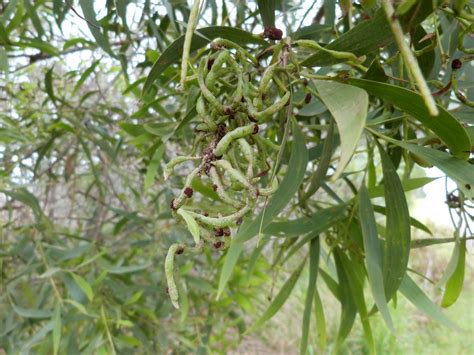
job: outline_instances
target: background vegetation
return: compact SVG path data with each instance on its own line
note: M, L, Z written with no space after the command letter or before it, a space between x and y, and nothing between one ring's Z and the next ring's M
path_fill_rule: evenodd
M472 236L474 169L472 155L474 124L473 7L467 1L394 1L396 15L387 17L386 1L202 1L197 28L193 37L186 90L179 89L181 56L191 5L184 1L48 1L14 0L0 4L0 353L220 353L293 352L392 353L468 353L473 344L472 279L466 249ZM201 57L208 56L209 41L222 36L244 47L254 58L265 49L281 61L276 48L282 42L292 57L289 65L276 73L267 97L274 101L291 91L291 105L268 118L258 132L280 148L268 157L281 187L268 201L261 198L240 229L233 227L231 248L223 252L208 244L201 253L176 257L175 273L180 297L180 309L175 311L168 297L163 263L169 246L176 242L193 245L187 225L173 214L169 204L182 187L189 168L180 169L167 181L162 177L165 164L178 155L189 154L199 119L193 108L201 90L192 77ZM458 185L446 189L447 209L454 223L450 230L432 229L409 216L404 192L420 188L434 180L424 176L423 168L434 165ZM407 57L400 54L391 20L402 25L405 41L423 73L420 83ZM221 205L208 184L194 184L198 202L219 210ZM261 54L259 65L252 68L256 85L272 58ZM264 29L274 25L284 31L283 41L263 38ZM293 43L298 40L311 40L309 47ZM439 117L430 117L434 106ZM426 80L428 92L421 90Z

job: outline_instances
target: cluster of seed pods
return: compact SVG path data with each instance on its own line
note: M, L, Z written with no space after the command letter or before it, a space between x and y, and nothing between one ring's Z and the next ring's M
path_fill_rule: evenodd
M216 39L211 44L209 53L201 58L197 72L191 79L197 79L200 91L196 104L198 122L195 128L196 138L189 155L179 156L168 162L164 170L165 179L172 175L176 166L186 162L193 165L193 169L186 178L180 192L171 202L171 208L176 217L184 221L188 229L193 236L195 245L191 247L184 244L173 244L169 249L165 262L165 272L168 284L168 293L174 306L179 309L178 294L174 278L174 256L187 252L200 252L206 244L217 250L224 250L229 246L233 227L237 227L244 216L252 212L260 196L269 196L278 188L278 179L267 174L271 168L267 158L276 153L280 147L261 135L261 125L287 104L290 94L287 90L277 95L268 95L275 71L281 64L281 60L275 57L267 68L263 69L252 55L237 44L225 39ZM219 199L214 203L222 205L221 211L231 211L224 214L203 211L194 200L198 197L192 187L194 179L201 179L203 184L211 185ZM274 102L270 102L270 96L279 96Z

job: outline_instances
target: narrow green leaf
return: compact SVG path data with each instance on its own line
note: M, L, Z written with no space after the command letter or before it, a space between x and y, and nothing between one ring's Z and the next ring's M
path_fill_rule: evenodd
M45 89L47 94L53 103L57 102L56 101L56 98L54 94L53 85L53 71L54 67L52 67L46 72L45 77Z
M84 293L90 301L92 301L94 296L94 294L92 288L88 282L81 276L77 274L73 273L71 273L71 274L73 278L76 283Z
M363 282L360 282L356 270L361 274L362 265L355 260L351 260L344 254L338 250L337 253L348 281L348 285L354 298L354 301L358 310L367 344L371 355L376 353L374 340L371 328L366 305L365 302L363 290Z
M61 28L62 23L68 10L68 6L61 0L53 0L53 11L55 20L58 26Z
M411 248L420 248L433 245L440 244L452 243L456 242L456 238L425 238L421 239L411 240ZM474 239L474 238L467 238L467 240L472 239Z
M332 29L333 31L333 26L326 25L317 23L314 23L308 26L302 27L293 33L291 36L294 40L303 39L310 39L315 40L319 39L322 34L326 34L331 33Z
M122 23L126 31L128 32L129 30L127 22L127 0L115 0L115 4L117 12L122 21Z
M165 146L164 144L160 144L160 146L156 149L150 162L148 163L147 170L144 181L144 192L146 193L148 190L153 184L155 180L155 178L163 156L165 151Z
M250 327L246 331L246 333L250 333L261 326L275 315L283 305L290 295L301 273L306 262L306 258L300 263L300 264L294 271L290 276L281 289L262 316Z
M408 275L405 275L402 282L400 286L400 290L402 294L422 312L426 314L436 321L445 326L455 329L459 330L459 327L455 324L448 318L445 315L439 307L433 303L417 285Z
M113 58L117 58L117 55L113 51L108 40L107 36L102 33L100 26L96 19L96 14L94 8L94 0L79 0L79 2L85 18L88 22L87 23L88 27L96 41L97 45L100 47Z
M42 209L37 198L25 188L19 188L12 191L0 190L0 191L9 196L13 199L18 201L30 207L37 218L41 218L43 215Z
M409 11L417 2L417 0L404 0L397 6L396 13L397 16L402 15Z
M49 43L34 39L30 39L20 42L16 42L15 45L20 48L35 48L43 52L52 56L58 56L60 52L59 51L58 49Z
M394 333L394 327L387 304L387 298L384 290L383 267L383 251L379 241L374 213L368 194L366 187L362 183L359 193L359 219L362 231L365 255L365 260L369 283L374 300L385 322L390 330Z
M2 14L0 16L0 23L5 24L9 20L11 15L13 15L16 8L19 0L13 0L8 2L3 10Z
M108 273L113 274L120 274L118 275L136 272L144 270L151 266L151 263L146 263L144 264L135 265L121 266L110 266L104 265L104 268Z
M9 70L8 57L7 53L3 46L0 46L0 72L3 72L8 73Z
M342 172L351 158L359 141L361 135L365 124L368 107L368 95L363 89L350 90L346 90L347 86L336 82L320 80L315 80L314 83L321 99L331 113L336 122L341 140L341 156L336 170L334 174L331 178L332 181L336 180Z
M233 239L229 250L227 253L221 272L219 282L218 293L217 298L221 295L230 277L242 251L244 242L256 236L261 229L263 232L272 221L288 204L296 192L303 181L308 161L308 152L306 148L304 136L296 120L292 120L293 141L291 153L287 171L277 190L272 196L265 210L260 213L258 217L253 220L248 220L244 222L237 234Z
M465 238L459 242L459 252L456 267L453 273L447 282L443 298L441 303L442 307L448 307L455 303L459 296L462 290L464 282L465 266L466 242Z
M315 194L320 187L322 183L326 178L327 172L331 162L331 159L334 148L334 122L335 121L331 120L330 124L325 141L323 147L322 152L318 166L316 170L309 180L310 181L303 198L301 198L300 203L302 204L310 197Z
M382 138L409 151L419 156L445 173L456 182L461 190L470 198L474 198L474 165L448 154L435 149L428 148L405 142L395 140L385 136Z
M54 326L52 322L51 321L46 323L37 331L35 329L35 333L29 336L27 341L22 344L21 349L18 353L30 353L30 349L35 345L41 343L41 342L46 336L50 331L52 331Z
M338 283L326 272L322 269L320 267L319 272L322 278L326 284L328 288L334 296L339 302L342 302L342 292Z
M8 37L8 33L3 24L1 22L0 25L0 45L2 45L1 49L3 46L10 43L10 41Z
M355 27L340 36L324 48L337 51L348 51L353 53L358 56L365 56L380 49L394 42L395 40L383 9L379 9L371 19L359 22ZM409 31L424 20L428 16L433 12L433 5L432 0L420 0L419 11L410 11L399 19L405 31ZM312 67L317 66L328 66L339 62L340 60L323 51L318 51L300 63L304 66Z
M399 287L406 272L410 250L411 233L408 207L402 185L398 175L388 155L380 144L378 144L379 151L381 158L384 181L384 186L386 206L386 231L383 256L383 274L386 298L390 300Z
M440 178L421 177L419 178L415 178L409 179L402 181L402 187L405 192L411 191L422 187ZM368 193L370 198L380 197L384 196L384 185L379 185L369 188L368 189Z
M52 314L52 312L41 309L29 309L21 307L18 306L12 303L12 306L15 312L20 316L26 318L40 319L44 319L51 318Z
M410 217L410 222L411 226L423 231L431 235L432 235L432 233L430 229L425 225L418 220L412 217ZM375 212L380 213L386 215L386 208L382 206L374 205L373 204L373 208ZM412 243L411 243L412 245L414 244Z
M257 0L258 8L261 17L263 22L263 26L266 27L275 26L275 14L276 0Z
M253 250L253 251L248 261L246 273L246 281L247 285L249 284L255 268L257 264L257 261L268 242L270 238L263 238Z
M440 114L435 118L430 115L421 95L408 89L398 86L375 81L354 78L346 81L349 84L363 89L370 94L378 97L396 106L417 119L425 126L431 130L449 147L452 154L457 157L462 159L466 159L470 156L471 143L468 135L465 129L459 121L441 105L437 105Z
M44 30L42 26L42 23L37 13L37 7L40 5L32 5L30 0L23 0L27 13L30 18L35 29L38 35L38 37L44 36Z
M311 316L313 299L315 294L317 277L319 266L320 245L320 241L319 237L312 239L310 246L310 254L309 275L308 286L306 294L305 306L303 315L302 332L301 340L300 345L300 354L304 355L307 351Z
M335 346L334 353L338 353L337 351L339 347L345 339L349 334L353 326L357 312L357 308L355 302L354 296L351 291L351 287L348 287L349 281L347 277L342 264L339 257L340 252L336 247L334 250L334 258L336 266L338 279L341 286L339 287L340 293L341 311L339 328L338 332Z
M316 288L315 293L315 312L316 324L317 332L319 340L319 349L323 354L326 347L327 340L326 327L326 322L325 318L323 305L318 291Z
M86 69L79 79L75 86L74 85L73 92L71 93L75 94L78 90L92 73L93 73L95 69L98 65L100 62L100 60L96 60L98 61L94 61L90 67Z
M60 344L61 336L61 310L60 305L58 302L55 307L55 308L52 319L53 327L53 352L55 355L58 354Z
M265 234L284 237L284 238L300 236L308 233L317 234L322 233L337 222L344 218L347 205L343 204L317 211L317 212L310 216L284 222L272 222L264 231Z
M90 315L87 311L83 304L80 303L76 301L67 299L66 298L65 302L70 304L80 312L85 315L91 316Z
M196 30L193 36L191 46L191 52L203 47L216 38L221 37L235 42L241 45L250 44L258 44L266 47L269 44L260 37L237 28L222 26L212 26ZM145 94L154 82L170 65L179 61L181 57L184 43L184 35L177 39L165 49L165 50L154 64L148 75L143 88L142 94Z

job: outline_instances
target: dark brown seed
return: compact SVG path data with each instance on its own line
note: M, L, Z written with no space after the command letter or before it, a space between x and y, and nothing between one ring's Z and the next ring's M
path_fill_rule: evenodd
M209 215L209 213L205 212L204 211L203 216L208 217Z
M303 85L306 86L308 85L308 81L305 77L303 80Z
M224 114L226 115L233 116L234 114L234 112L231 107L226 107L224 110Z
M190 187L186 187L184 191L184 194L187 196L185 197L191 198L193 195L193 189Z
M224 234L224 229L222 228L215 228L214 231L215 236L218 237L222 237Z
M216 184L213 184L212 187L214 191L217 191L218 187Z
M462 66L462 61L458 59L454 59L451 64L452 69L455 70L460 69Z
M254 116L250 115L248 115L248 119L253 122L258 122L258 121Z
M223 232L225 236L229 236L231 235L231 231L229 227L226 227Z
M469 190L471 190L471 185L470 184L466 184L465 187Z
M217 250L218 249L224 244L221 242L216 242L215 244L214 242L214 246Z
M264 30L263 37L272 40L281 40L283 36L283 32L279 29L275 27L271 26L264 28Z
M212 58L210 58L207 63L207 69L210 70L211 70L212 67L214 63L214 59Z
M311 93L307 93L305 97L305 100L304 100L306 104L309 104L311 101L312 97Z
M257 134L259 131L259 126L256 124L255 123L252 134Z
M176 250L176 255L179 255L183 253L184 252L184 248L180 248Z
M219 124L217 127L217 134L219 137L223 137L225 135L226 131L226 125L224 124Z

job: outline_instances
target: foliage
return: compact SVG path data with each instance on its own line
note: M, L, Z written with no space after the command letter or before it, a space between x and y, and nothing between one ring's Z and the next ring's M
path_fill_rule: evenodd
M404 332L393 320L390 309L401 293L422 312L450 328L458 328L420 288L416 269L410 268L411 249L453 242L453 256L436 286L443 291L443 308L456 302L464 284L466 241L472 238L474 168L472 155L474 138L472 39L474 8L466 1L333 1L315 2L291 1L194 1L194 10L201 8L196 22L186 1L106 1L103 7L91 0L77 2L16 0L0 4L0 199L0 353L106 353L225 352L237 346L244 336L262 327L280 310L309 266L302 326L301 354L316 345L325 350L324 300L318 291L324 283L341 306L340 321L332 348L337 353L359 316L369 353L377 350L371 317L379 311L386 325L394 333ZM411 239L413 227L431 234L429 229L411 216L404 192L422 187L432 179L416 177L420 170L434 165L457 184L456 190L446 192L448 209L453 221L453 238ZM273 283L284 285L273 291Z

